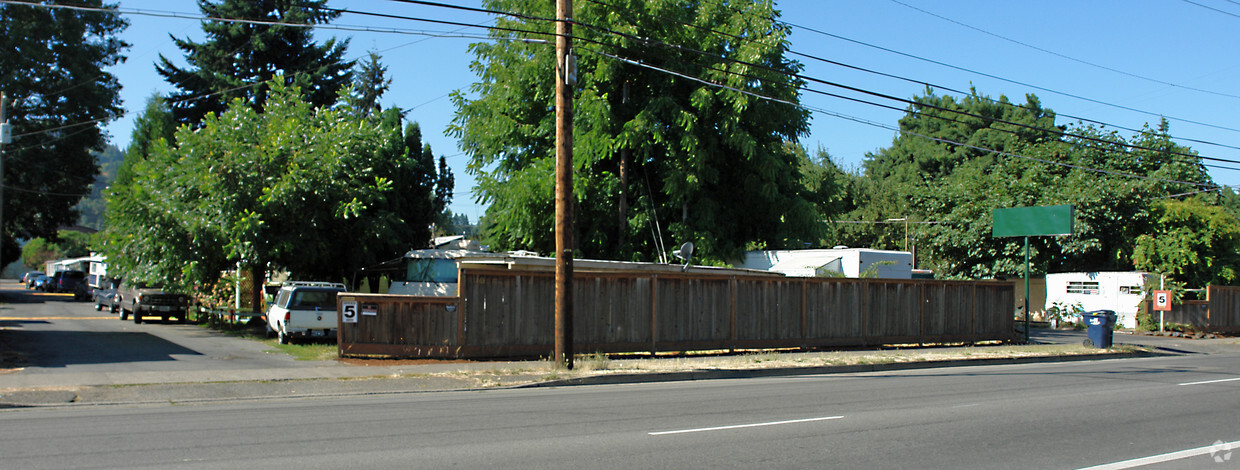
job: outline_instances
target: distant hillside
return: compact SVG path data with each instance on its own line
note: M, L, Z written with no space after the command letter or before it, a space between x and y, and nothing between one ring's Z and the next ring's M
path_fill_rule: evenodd
M92 192L88 197L84 199L74 208L80 212L79 224L97 230L103 230L105 223L105 209L106 205L102 192L115 180L117 171L120 166L124 156L123 152L113 145L108 144L103 151L95 154L96 162L100 168L100 173L96 178Z

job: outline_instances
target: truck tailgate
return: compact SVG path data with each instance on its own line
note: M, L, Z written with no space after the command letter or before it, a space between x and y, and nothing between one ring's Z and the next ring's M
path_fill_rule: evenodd
M289 319L286 323L286 328L293 330L307 329L318 330L336 329L338 325L336 310L319 310L315 311L307 310L291 310Z

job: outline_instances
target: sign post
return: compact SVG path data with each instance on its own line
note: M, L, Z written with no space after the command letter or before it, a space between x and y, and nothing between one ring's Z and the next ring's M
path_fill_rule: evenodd
M992 236L997 237L1024 237L1024 297L1023 302L1025 343L1029 343L1029 236L1054 236L1069 235L1073 232L1074 205L1060 205L1058 206L1047 206L995 209L992 214Z
M1172 296L1170 291L1164 290L1153 290L1154 300L1153 310L1158 311L1160 315L1160 326L1159 331L1163 333L1165 325L1165 312L1172 310Z

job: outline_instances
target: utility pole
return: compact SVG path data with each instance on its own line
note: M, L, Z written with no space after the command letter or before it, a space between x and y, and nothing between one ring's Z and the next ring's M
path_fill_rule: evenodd
M554 356L558 367L573 368L573 270L572 266L573 248L572 152L573 142L573 125L572 94L576 79L575 63L571 48L571 29L572 7L571 0L556 0L556 96L555 100L556 118L556 169L555 226L556 236Z

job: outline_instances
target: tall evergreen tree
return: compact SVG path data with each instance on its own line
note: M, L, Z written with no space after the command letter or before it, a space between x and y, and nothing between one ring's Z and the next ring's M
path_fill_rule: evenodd
M360 68L355 75L351 100L351 105L359 116L367 116L383 110L378 100L390 87L392 81L387 75L387 67L380 63L380 57L376 52L370 51L365 61L360 63Z
M268 91L267 82L281 74L287 85L295 84L302 89L313 106L320 107L334 103L341 88L351 83L353 62L342 60L349 42L330 39L322 44L315 44L310 25L326 23L339 16L339 11L324 8L327 0L199 0L199 6L204 15L211 18L251 20L256 22L241 22L206 20L201 25L208 39L201 43L174 38L175 43L184 53L189 66L183 69L161 54L157 68L158 73L179 90L168 96L177 123L196 125L209 113L222 113L233 99L241 98L262 110Z
M8 95L7 119L12 124L13 142L5 147L4 181L3 260L13 261L19 252L14 238L55 237L60 227L74 223L79 218L72 207L90 191L98 171L93 152L102 150L105 140L102 126L123 113L119 96L121 85L106 68L124 62L122 51L129 46L117 37L129 24L100 0L82 0L74 4L102 9L97 11L59 9L23 4L0 4L0 80L0 89Z

